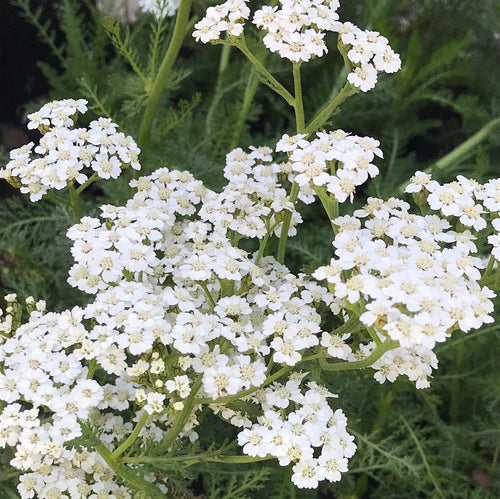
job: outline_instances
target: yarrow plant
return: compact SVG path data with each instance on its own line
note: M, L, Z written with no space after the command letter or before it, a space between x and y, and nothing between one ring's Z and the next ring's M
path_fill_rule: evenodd
M28 129L36 129L43 134L37 146L32 142L11 152L11 160L1 172L0 176L23 193L29 194L30 201L39 201L44 195L53 195L48 191L68 188L71 198L69 202L76 214L81 216L77 196L92 183L100 179L115 179L129 166L136 170L140 169L138 158L140 151L132 137L117 131L117 126L108 118L100 118L91 122L88 128L73 128L77 113L84 114L87 110L87 102L83 99L66 99L47 103L39 111L28 115Z
M188 172L163 167L129 182L134 193L124 205L103 204L98 216L82 215L77 200L89 184L100 179L115 180L127 166L140 170L138 145L105 116L91 122L87 128L74 128L78 113L84 114L88 104L84 99L51 102L29 116L28 126L43 133L39 143L16 149L0 175L36 202L45 197L72 207L77 222L67 230L73 261L67 283L89 295L89 303L56 313L47 311L44 301L27 300L28 318L23 321L21 304L10 294L0 327L0 444L13 450L12 466L20 472L18 490L21 497L139 497L166 497L172 488L167 470L175 463L252 463L270 459L291 468L291 480L298 488L316 488L322 481L339 482L357 448L340 400L314 374L371 368L379 383L405 376L420 389L428 387L438 361L433 349L458 329L466 333L492 321L496 258L500 258L499 179L482 185L464 177L442 185L423 172L416 173L405 190L413 195L419 215L406 200L369 198L363 207L345 215L358 187L377 175L376 159L383 157L378 140L324 127L337 106L350 95L373 88L379 72L393 73L401 63L383 36L338 20L338 1L288 1L254 11L252 24L264 30L263 45L292 63L294 94L290 93L249 50L243 38L251 12L245 1L230 1L208 8L206 16L195 24L193 38L237 47L251 62L264 81L295 110L296 131L284 134L272 145L229 150L222 169L226 183L220 191L210 189ZM344 89L307 121L303 105L300 65L326 52L325 31L337 32L347 71ZM286 240L300 232L300 204L321 203L332 230L332 259L309 272L293 272L286 264ZM209 451L196 451L209 414L234 428L239 454L216 442ZM475 243L479 231L485 231L493 253L486 262ZM69 190L69 202L49 190ZM190 6L181 0L178 17Z

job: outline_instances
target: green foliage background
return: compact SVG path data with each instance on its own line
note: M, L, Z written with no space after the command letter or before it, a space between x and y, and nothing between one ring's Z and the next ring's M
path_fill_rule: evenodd
M366 372L324 375L324 382L337 392L359 446L348 473L339 484L323 485L318 491L297 491L289 485L289 473L278 466L206 467L170 470L174 485L172 497L227 499L262 497L283 498L500 498L500 337L498 323L466 335L458 334L436 350L441 364L430 389L418 391L406 380L380 385ZM415 170L429 169L438 180L448 181L460 173L480 181L499 176L500 151L500 3L496 0L361 0L342 3L340 18L382 33L404 60L401 72L384 76L373 91L350 98L331 120L330 127L379 138L385 157L378 164L382 173L358 194L358 205L369 195L381 197L401 196L403 184ZM293 116L285 103L257 81L248 64L233 50L223 55L222 47L197 45L188 35L161 98L150 140L141 145L141 161L145 175L160 166L190 170L214 189L221 186L223 157L233 146L272 145L284 132L294 133ZM53 89L43 101L69 97L89 99L90 117L109 116L127 133L137 138L150 84L157 70L173 28L173 20L161 23L143 14L133 26L125 27L110 19L103 20L89 1L61 0L55 2L58 16L53 25L41 22L41 12L31 12L29 0L16 0L20 13L38 26L42 42L50 46L60 67L41 66ZM72 263L65 231L74 222L69 213L46 202L34 204L19 196L0 202L0 295L12 292L47 300L49 310L59 310L86 302L87 297L66 285L66 274ZM290 265L297 270L322 264L330 257L327 222L313 205L303 210L304 222L296 239L289 240ZM343 85L343 61L335 50L335 36L329 38L330 54L306 64L303 73L306 111L315 109ZM99 184L85 200L84 212L95 215L102 203L122 204L130 194L127 175L115 181ZM9 466L9 453L0 454L0 497L15 497L15 476ZM289 64L254 46L275 75L291 88ZM220 422L213 421L213 437L231 436ZM208 2L199 1L194 4L194 13L201 18ZM200 445L210 450L212 435L202 435ZM55 25L64 33L64 42L56 46ZM473 147L459 148L462 143L480 133ZM37 109L42 102L26 102L26 113ZM2 151L2 164L9 160L6 151Z

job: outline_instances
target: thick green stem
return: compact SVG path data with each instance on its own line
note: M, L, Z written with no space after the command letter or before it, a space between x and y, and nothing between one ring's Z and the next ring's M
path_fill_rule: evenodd
M297 133L299 134L305 132L305 120L303 106L302 88L301 83L300 70L301 62L297 63L293 63L293 68L294 90L295 96L293 100L293 106L295 114ZM278 247L277 259L280 263L284 263L285 257L286 244L288 237L288 233L291 221L292 211L287 211L284 216L281 231ZM293 182L291 189L289 200L292 204L294 210L300 188L296 182Z
M217 88L221 88L221 78L229 63L229 58L231 49L231 45L223 45L222 47L218 70L218 75Z
M332 333L339 336L347 332L351 332L355 329L354 326L358 326L359 325L359 321L358 317L354 316L352 316L343 324L334 330ZM355 328L358 329L360 328Z
M48 192L42 197L54 203L55 204L61 204L70 208L73 209L72 203L66 199L52 193L53 192Z
M97 368L97 362L95 359L91 359L88 363L88 368L87 379L93 379L93 377Z
M116 460L136 441L138 437L140 432L146 423L149 416L147 412L144 411L132 432L124 442L111 453L111 458Z
M271 235L278 224L279 223L275 223L272 227L268 227L266 234L263 239L260 240L259 245L259 249L257 255L255 259L255 265L258 265L261 259L264 255L264 252L267 245L267 243Z
M158 71L156 78L153 84L147 101L145 110L140 127L138 138L139 147L149 140L152 125L160 97L170 70L176 59L183 42L186 32L192 0L180 0L180 4L178 10L173 34L167 51Z
M252 387L241 391L233 395L222 396L217 399L205 398L195 399L196 404L227 404L236 401L253 393L268 385L286 374L297 367L297 363L293 366L284 367L277 371L266 379L261 385ZM304 358L298 363L303 363L320 358L324 356L321 352Z
M315 187L315 191L330 221L330 222L339 216L338 201L332 199L326 190L327 189L323 186L319 187ZM332 231L336 235L338 231L335 224L331 223Z
M256 387L252 387L241 391L233 395L229 395L221 397L215 400L210 398L197 399L197 404L225 404L241 399L241 398L251 394L276 380L290 371L293 367L284 367L272 375L267 378L262 384Z
M483 273L479 282L479 283L482 287L487 282L493 271L493 270L496 260L491 254L487 264L487 265Z
M484 140L493 130L500 126L500 117L484 125L480 130L449 153L429 167L429 168L424 171L444 170L455 164L462 159Z
M204 282L199 282L199 284L203 290L205 294L212 306L213 307L215 308L216 304L216 303L209 290L206 283Z
M340 371L368 368L386 352L397 347L399 344L396 342L391 340L387 340L384 342L377 346L370 355L363 359L358 361L329 363L326 359L320 359L319 362L323 370L330 371Z

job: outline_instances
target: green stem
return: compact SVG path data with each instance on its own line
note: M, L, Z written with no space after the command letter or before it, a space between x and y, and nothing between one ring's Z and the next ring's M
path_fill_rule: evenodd
M331 115L341 103L349 97L358 93L359 92L358 88L353 87L348 81L342 89L333 100L317 113L316 115L306 127L304 132L309 135L318 130L324 125Z
M433 474L430 466L428 462L424 451L417 437L412 429L404 417L400 415L400 418L410 434L410 435L413 440L422 459L425 468L431 481L434 485L436 494L443 499L445 499L446 496L441 489L436 479Z
M259 241L259 248L255 261L255 265L258 265L260 261L264 254L265 249L268 241L271 235L278 224L279 223L275 223L272 227L268 228L268 229L264 238Z
M277 259L280 263L284 264L285 256L286 244L288 236L288 232L290 225L292 215L292 211L287 211L284 216L282 224L281 232L278 246ZM295 209L295 204L297 200L300 188L298 184L295 181L292 186L289 199Z
M455 164L478 145L496 128L500 126L500 118L491 121L485 125L471 137L465 141L449 153L425 170L426 172L432 170L444 170Z
M128 458L124 458L121 462L135 464L141 463L160 464L164 465L172 462L183 462L187 466L201 462L213 462L231 464L240 464L258 462L277 458L274 456L268 455L264 457L242 455L240 456L219 456L206 453L201 453L203 454L193 455L176 456L165 458L151 457L143 456Z
M213 307L217 306L216 305L216 303L211 294L205 282L199 282L199 284L203 290L205 294L212 306Z
M79 186L76 190L77 195L80 195L82 191L86 189L89 185L98 180L99 180L98 172L94 172L83 184Z
M76 219L79 220L82 218L83 214L81 210L79 199L79 196L74 186L73 182L68 182L68 189L70 194L71 202L71 206L75 215Z
M102 444L98 444L93 447L100 455L117 476L125 482L127 486L142 492L149 498L154 499L164 498L165 496L155 485L145 480L140 476L136 475L132 470L122 463L118 463L112 456L112 454L106 446ZM82 431L93 438L96 436L84 425L82 425Z
M298 134L303 133L305 128L305 121L303 105L303 101L301 79L300 72L301 62L294 62L293 65L294 94L295 94L294 107L296 122L296 128Z
M496 260L491 254L487 264L487 265L479 282L480 285L483 286L490 276L493 271L494 263L495 265Z
M357 316L352 316L343 324L334 330L332 333L339 336L345 333L345 332L349 332L353 331L354 327L354 326L359 324L359 320Z
M69 201L51 192L48 192L42 197L54 203L55 204L61 204L70 208L73 208L72 203Z
M220 88L221 86L221 78L224 72L229 64L229 58L231 49L231 45L227 45L225 43L222 47L220 61L219 59L218 75L218 79L217 83L216 88Z
M233 395L229 395L221 397L215 400L210 398L197 399L196 402L199 404L225 404L241 399L241 398L251 394L269 384L289 372L293 368L289 366L281 369L272 375L267 378L262 384L256 387L252 387L241 391Z
M122 444L118 447L111 453L111 458L116 461L119 457L121 455L136 441L138 437L140 432L146 423L149 415L146 411L144 411L132 432Z
M173 34L170 43L153 84L147 101L145 110L140 127L138 138L139 147L149 140L152 125L162 91L168 76L169 72L175 61L185 36L192 0L180 0Z
M97 368L97 362L95 359L91 359L88 364L88 370L87 379L93 379L93 377Z
M241 391L233 395L222 396L217 399L207 398L201 398L194 401L198 404L225 404L236 401L257 391L268 385L286 374L297 367L298 364L324 357L323 353L319 353L303 358L299 363L292 366L283 367L267 378L261 385L252 387Z
M257 74L253 71L251 71L248 77L247 85L246 85L244 97L242 105L234 131L233 136L230 147L231 150L236 147L240 139L243 130L244 124L249 112L250 108L252 102L258 87L259 80Z
M264 83L277 93L282 96L289 105L293 107L295 106L295 99L286 89L267 69L248 48L243 35L237 39L235 46L247 57L264 79Z
M348 431L355 436L357 440L359 440L372 449L379 453L386 458L387 462L383 464L385 468L391 461L398 464L402 468L407 468L410 473L415 477L416 477L415 467L410 463L407 457L397 457L394 452L390 452L386 451L383 447L376 444L372 442L365 436L351 429Z
M377 345L370 355L363 359L358 361L342 362L329 363L326 359L319 359L320 366L327 371L340 371L368 368L386 352L400 345L396 342L391 340L387 340L383 343Z
M190 395L184 400L184 408L177 416L169 431L163 439L153 451L155 456L161 455L169 449L183 429L188 419L192 412L195 405L199 403L195 397L202 385L202 374L200 374L192 386Z
M393 170L397 156L399 148L399 129L394 127L393 134L393 139L390 156L385 177L387 179L393 178ZM380 184L376 182L377 190L380 191ZM378 191L377 196L382 197Z
M339 216L338 201L332 199L324 186L319 187L315 187L315 191L330 221L333 220ZM332 223L331 222L331 226L334 234L336 235L338 231L337 226Z

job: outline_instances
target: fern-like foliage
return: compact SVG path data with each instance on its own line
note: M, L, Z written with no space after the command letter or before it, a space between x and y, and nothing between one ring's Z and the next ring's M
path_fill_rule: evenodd
M206 484L208 491L206 496L210 499L250 499L256 496L256 492L262 490L265 486L270 474L270 469L263 467L257 469L249 470L242 473L235 472L231 473L216 473L210 475Z
M142 81L146 85L150 85L150 80L146 75L145 71L140 62L136 50L132 45L130 41L130 30L127 26L123 31L119 20L109 17L103 19L103 25L107 35L119 53L123 56L134 72Z
M72 261L69 251L70 242L65 235L67 228L75 222L68 213L60 208L55 208L49 204L39 203L35 206L26 203L23 198L15 198L0 203L0 218L3 222L0 226L0 293L16 292L21 299L30 296L47 301L48 306L58 309L85 302L85 298L80 292L70 289L66 282L67 273Z

